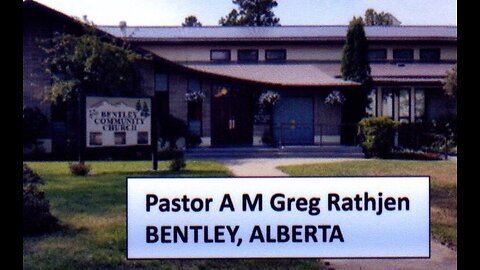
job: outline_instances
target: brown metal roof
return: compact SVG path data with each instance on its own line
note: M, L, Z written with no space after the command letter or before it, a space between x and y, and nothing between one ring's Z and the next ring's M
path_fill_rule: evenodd
M341 79L340 63L295 63L273 64L218 64L198 63L196 64L185 64L184 66L191 69L209 74L216 75L258 83L282 86L330 86L337 87L358 85L357 83ZM371 64L371 75L375 82L400 82L404 83L421 81L422 82L440 82L446 76L446 72L452 68L454 64L438 63L434 64L430 63L407 63L401 64L381 63Z
M397 78L403 80L411 78L419 78L440 79L446 77L446 72L452 68L456 64L452 63L403 63L399 64L389 63L370 63L371 71L371 75L374 80L382 78L389 78L393 79ZM335 77L341 76L340 65L342 64L338 63L323 63L315 65L329 75Z
M312 64L188 64L186 67L199 71L211 74L225 76L231 78L244 80L257 83L267 84L281 86L304 86L308 87L315 86L327 86L346 87L360 85L357 83L343 80L327 74L322 70L321 66Z

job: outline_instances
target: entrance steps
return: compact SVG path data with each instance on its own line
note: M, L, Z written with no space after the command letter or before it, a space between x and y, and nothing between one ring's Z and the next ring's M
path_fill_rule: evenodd
M342 146L338 145L332 146L318 146L294 146L272 147L201 147L189 149L185 150L185 157L188 159L232 159L267 158L363 158L364 156L360 147L356 146Z

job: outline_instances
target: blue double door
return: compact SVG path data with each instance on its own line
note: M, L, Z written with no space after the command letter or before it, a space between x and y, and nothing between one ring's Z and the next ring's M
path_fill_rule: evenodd
M308 145L314 143L314 106L312 97L281 97L278 103L275 105L273 117L274 137L277 142L283 145Z

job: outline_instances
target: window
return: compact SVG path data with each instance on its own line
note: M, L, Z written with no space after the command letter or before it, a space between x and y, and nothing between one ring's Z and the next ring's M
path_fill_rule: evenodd
M167 92L168 90L168 75L164 73L155 73L155 91L160 92Z
M424 89L415 89L415 103L414 108L415 112L415 121L418 122L422 122L425 114L425 93Z
M201 102L197 102L193 103L189 102L188 105L187 110L188 110L187 114L188 118L188 128L191 133L200 136L202 135L202 104Z
M376 116L377 115L376 111L377 97L377 89L375 88L371 90L368 96L369 104L366 109L367 113L372 116Z
M200 80L191 78L188 80L188 84L187 91L190 92L200 92L201 90L201 84Z
M115 145L125 145L126 143L126 132L115 132L114 135L114 141Z
M89 145L92 145L99 146L103 144L102 139L102 133L100 132L90 132L89 137Z
M265 53L265 60L268 61L282 61L286 60L286 50L284 49L273 49L271 50L266 50Z
M420 49L420 60L423 62L439 62L440 60L440 49Z
M387 59L387 50L385 49L370 49L372 50L368 50L368 55L369 61L373 62L384 61Z
M238 50L238 61L245 62L254 62L258 61L258 50Z
M393 58L395 61L402 62L412 62L414 59L414 53L413 49L394 49L393 52Z
M137 133L137 144L148 144L149 140L149 132L142 131Z
M399 92L399 122L402 123L409 123L410 121L410 93L409 89L400 89Z
M231 55L230 50L211 50L210 55L211 61L218 61L220 62L225 61L230 61L231 59Z
M383 89L382 94L382 116L385 116L393 118L394 116L394 93L393 89Z

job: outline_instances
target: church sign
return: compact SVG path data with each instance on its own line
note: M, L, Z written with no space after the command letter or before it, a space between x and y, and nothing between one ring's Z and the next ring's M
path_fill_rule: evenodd
M106 97L86 97L86 146L91 147L151 145L151 98L145 98Z

